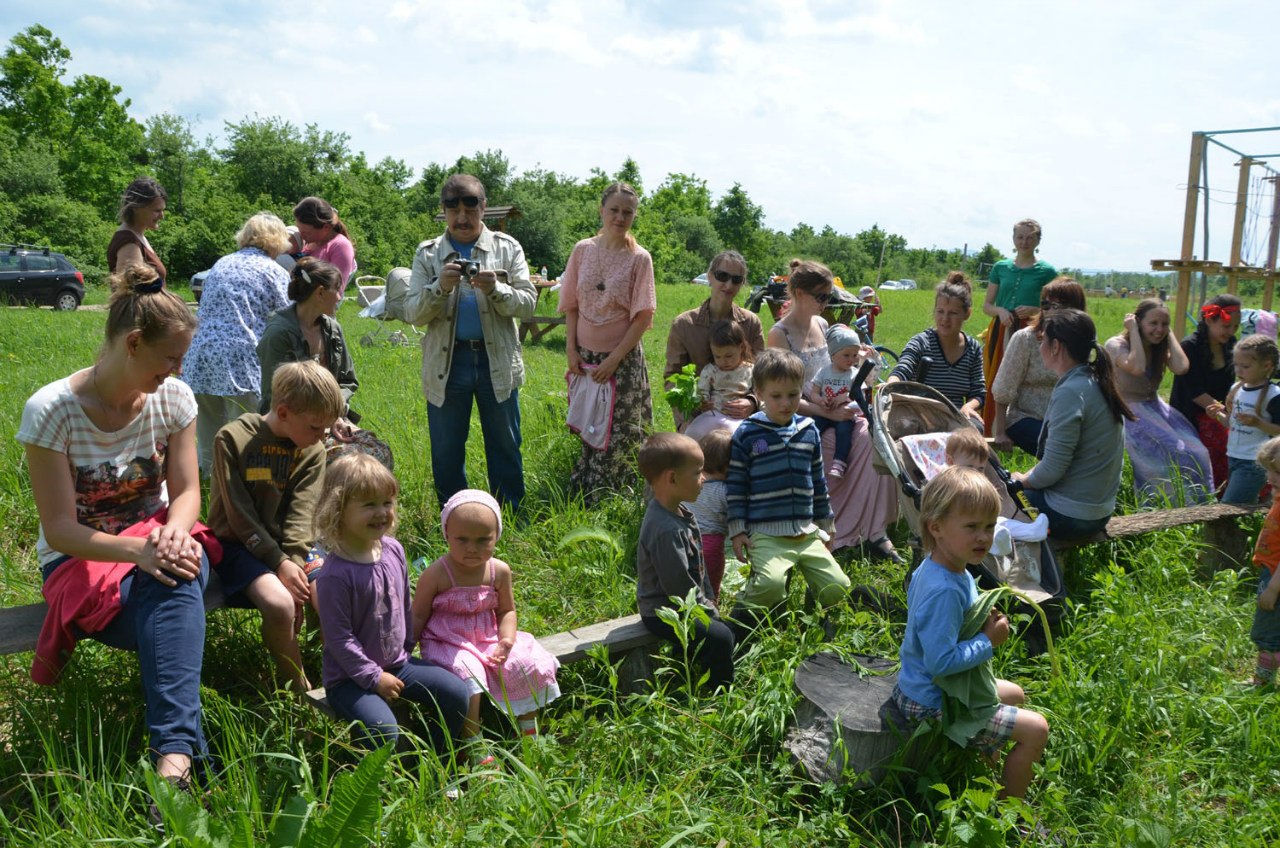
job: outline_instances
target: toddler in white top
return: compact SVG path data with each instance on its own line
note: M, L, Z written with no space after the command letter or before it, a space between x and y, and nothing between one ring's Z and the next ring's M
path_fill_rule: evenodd
M724 411L724 403L751 396L753 357L744 332L738 324L729 320L715 322L711 331L711 343L712 361L704 366L698 377L697 392L704 411L690 422L683 432L696 441L716 429L726 429L732 434L741 420L728 417Z
M1229 391L1218 420L1228 427L1227 455L1229 474L1222 498L1223 503L1247 505L1256 504L1266 481L1266 472L1255 460L1258 450L1269 438L1280 434L1280 388L1271 382L1276 372L1280 354L1275 341L1264 335L1254 334L1241 339L1234 347L1232 359L1238 381Z
M831 360L820 368L805 388L805 396L812 403L828 411L847 409L851 412L857 410L852 401L852 393L857 367L861 359L861 342L856 332L845 324L837 324L827 328L826 339ZM814 414L814 420L821 433L834 427L836 435L833 461L827 476L839 478L846 474L852 443L854 424L853 418L833 418Z

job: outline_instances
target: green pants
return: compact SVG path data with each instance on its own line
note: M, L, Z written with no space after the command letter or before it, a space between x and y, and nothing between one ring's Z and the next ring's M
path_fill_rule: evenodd
M799 567L820 607L830 607L841 601L849 593L850 581L815 532L799 539L773 536L757 533L750 534L751 574L738 601L745 606L774 608L785 600L787 574L793 566Z

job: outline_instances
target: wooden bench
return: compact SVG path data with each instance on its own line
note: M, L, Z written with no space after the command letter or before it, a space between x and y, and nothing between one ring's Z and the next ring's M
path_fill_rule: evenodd
M1211 504L1135 513L1113 517L1109 520L1104 531L1094 536L1076 540L1059 541L1049 538L1055 552L1069 550L1096 543L1136 538L1154 532L1188 526L1201 525L1204 544L1200 552L1201 566L1208 574L1224 568L1235 568L1248 562L1251 550L1249 538L1239 528L1237 519L1267 510L1270 506L1266 504L1243 506L1223 504Z
M538 341L558 326L564 325L566 319L564 315L544 316L536 314L526 319L522 319L519 332L519 338L522 345L530 335L533 341ZM554 282L544 279L537 275L531 275L538 295L535 301L535 311L543 293L556 286Z
M636 691L653 677L652 651L661 641L646 629L637 614L592 624L544 637L538 637L538 642L564 665L587 659L593 649L603 645L611 657L622 657L623 661L619 669L619 692ZM306 693L305 700L314 707L332 717L336 717L328 702L324 688L317 688Z

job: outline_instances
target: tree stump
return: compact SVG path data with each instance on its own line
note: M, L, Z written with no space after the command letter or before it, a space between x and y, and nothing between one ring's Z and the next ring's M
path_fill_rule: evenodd
M851 664L830 653L822 652L804 661L795 672L795 686L804 698L797 710L795 724L783 744L798 764L814 782L844 783L847 775L859 775L858 785L870 785L880 780L886 766L902 748L912 729L890 697L898 679L894 662L883 657L856 656L857 665Z

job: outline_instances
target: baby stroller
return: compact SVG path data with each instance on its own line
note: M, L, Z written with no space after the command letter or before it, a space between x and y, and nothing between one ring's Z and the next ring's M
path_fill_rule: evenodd
M893 476L899 484L899 506L913 533L912 571L924 557L919 549L921 491L926 481L940 470L947 435L960 428L972 426L946 397L926 384L910 382L895 382L879 386L871 406L861 392L857 399L867 418L875 452L873 464L879 472ZM1051 626L1060 619L1066 592L1061 572L1048 541L1012 541L1012 551L1004 556L990 552L981 564L968 567L982 590L1005 585L1024 594L1043 608ZM1020 489L993 454L985 472L1002 496L1001 517L1028 524L1033 521L1034 512ZM1036 617L1024 637L1031 655L1043 652L1046 640ZM1024 602L1015 606L1015 612L1032 612Z

